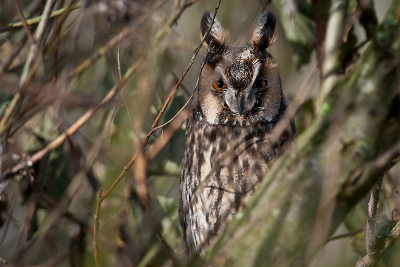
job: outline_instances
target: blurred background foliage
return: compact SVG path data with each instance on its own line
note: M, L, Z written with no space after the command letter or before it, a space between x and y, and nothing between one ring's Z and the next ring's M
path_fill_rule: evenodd
M200 18L205 10L213 10L218 1L210 0L156 0L52 1L51 9L54 16L47 21L44 34L36 43L39 47L34 56L34 63L27 66L35 74L20 85L33 42L22 25L15 0L0 1L0 115L4 118L6 109L12 102L17 91L21 94L12 114L3 126L1 134L0 219L0 257L13 266L94 266L93 229L98 190L109 188L141 145L162 106L188 64L193 52L200 42L199 35ZM178 264L184 257L184 244L178 218L178 193L180 168L184 145L185 118L188 108L176 120L180 121L171 138L168 125L154 132L144 151L151 151L159 139L161 145L148 163L145 175L150 207L143 205L138 190L137 168L132 168L101 205L98 239L99 266L170 266ZM278 16L277 42L269 49L278 63L285 93L289 101L313 71L321 67L321 50L329 7L329 1L307 0L230 0L222 1L217 17L231 33L231 43L238 46L245 43L261 10L268 9ZM366 201L357 205L335 235L356 231L351 235L330 241L315 259L313 266L354 266L356 260L365 253ZM371 37L373 30L392 1L381 0L357 13L362 1L351 0L349 7L350 21L342 49L342 73L346 72L363 51L363 46ZM399 215L400 196L393 190L400 183L398 165L385 177L380 206L380 225L383 232ZM158 124L168 122L185 104L192 92L206 51L204 46ZM61 144L33 162L32 168L26 166L17 172L10 172L11 168L46 147L91 109L95 111L93 116ZM311 124L318 108L319 84L317 80L295 116L299 134ZM18 0L32 36L38 29L38 23L48 1L42 0ZM135 71L115 97L104 104L98 105L135 63ZM400 266L398 243L385 261L389 266Z

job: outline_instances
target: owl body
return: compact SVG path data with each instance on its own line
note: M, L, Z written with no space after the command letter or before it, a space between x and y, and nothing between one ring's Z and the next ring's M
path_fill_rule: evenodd
M288 121L286 129L277 142L272 143L270 138L276 124L280 120L287 109L287 103L281 88L281 82L276 62L265 49L272 44L276 21L273 15L263 12L247 46L236 48L227 45L227 34L217 20L205 41L208 48L207 55L204 61L198 83L198 89L194 98L191 113L188 119L186 129L186 143L182 165L180 185L180 221L188 247L191 252L197 251L201 255L214 238L222 232L228 222L247 202L259 185L273 162L281 154L283 145L297 132L293 120ZM210 25L212 14L207 12L202 16L201 33L203 34Z

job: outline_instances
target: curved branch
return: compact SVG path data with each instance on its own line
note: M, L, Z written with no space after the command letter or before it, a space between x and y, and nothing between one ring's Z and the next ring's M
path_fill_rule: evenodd
M381 234L383 235L378 236L373 245L370 249L365 256L356 263L355 267L371 267L376 265L383 256L400 238L400 220L392 229L389 233Z

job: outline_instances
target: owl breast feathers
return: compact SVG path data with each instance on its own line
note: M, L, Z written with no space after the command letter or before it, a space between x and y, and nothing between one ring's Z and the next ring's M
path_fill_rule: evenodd
M202 66L196 94L193 103L192 110L187 122L186 135L186 143L182 165L180 184L180 220L188 248L192 253L197 251L201 256L205 249L224 228L233 215L242 207L257 188L274 161L282 152L284 144L296 134L294 120L288 121L287 128L276 143L271 143L270 138L275 125L283 115L288 107L287 102L281 88L281 82L276 62L266 49L275 41L274 34L277 19L271 14L263 11L247 45L243 47L232 47L227 44L228 35L217 19L205 39L207 54ZM206 12L201 19L201 33L203 36L211 23L213 14Z

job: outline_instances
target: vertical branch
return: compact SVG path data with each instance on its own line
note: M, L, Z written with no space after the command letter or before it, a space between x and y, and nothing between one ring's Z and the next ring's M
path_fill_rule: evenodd
M317 65L318 69L322 71L320 73L319 90L319 98L317 102L318 109L322 102L322 100L321 95L322 97L323 78L322 69L324 57L324 51L326 27L326 19L328 18L324 18L322 9L324 0L316 0L316 13L315 17L316 29L315 35L316 47L315 52L316 50Z
M322 69L323 86L322 92L319 97L319 105L321 105L324 98L327 94L332 88L336 81L338 76L338 72L340 68L340 53L339 49L342 43L343 36L349 1L350 0L333 0L330 9L330 13L328 21L326 30L325 43L325 54Z
M382 182L381 178L374 186L371 193L370 199L368 205L368 214L366 230L366 243L367 253L372 251L373 249L376 237L376 223L377 207L379 200L379 196Z
M18 261L22 258L21 255L23 248L23 242L24 238L28 233L32 220L33 220L37 204L37 197L38 197L36 192L35 192L30 195L30 196L27 203L27 210L24 224L16 242L17 244L17 249L16 249L12 258Z
M373 191L372 189L370 200L368 204L368 217L366 233L366 242L367 254L356 263L355 267L372 267L376 265L384 255L400 238L400 221L398 221L394 227L388 232L378 236L376 236L376 218L377 204L379 200L379 194L381 186L382 180L381 178L374 186Z
M100 188L97 200L96 208L96 212L94 216L94 226L93 231L94 235L93 237L94 255L96 267L99 267L98 256L98 231L99 225L100 209L101 203L99 200L101 199L103 191Z
M31 45L34 41L33 37L32 36L31 32L29 28L24 15L18 0L15 0L15 2L17 9L22 21L24 27L28 37L31 43Z
M34 37L34 41L32 45L25 64L24 67L21 77L20 82L20 87L22 87L29 79L28 75L31 65L33 61L37 55L39 48L40 43L44 34L47 25L48 19L49 21L51 11L55 0L47 0L46 4L44 9L42 18L35 33Z
M144 209L147 210L149 206L149 199L146 184L146 171L147 165L148 163L143 150L143 147L139 147L135 164L134 173L136 192L138 196L139 201Z
M177 9L180 7L180 0L174 0L174 8Z
M54 55L53 72L53 85L55 85L57 80L58 65L57 62L58 55L59 41L59 37L61 29L61 27L57 27L57 26L55 27L57 32L56 33L55 41L56 45L54 51ZM61 0L60 7L61 9L63 6L64 0ZM57 25L60 23L58 20Z

